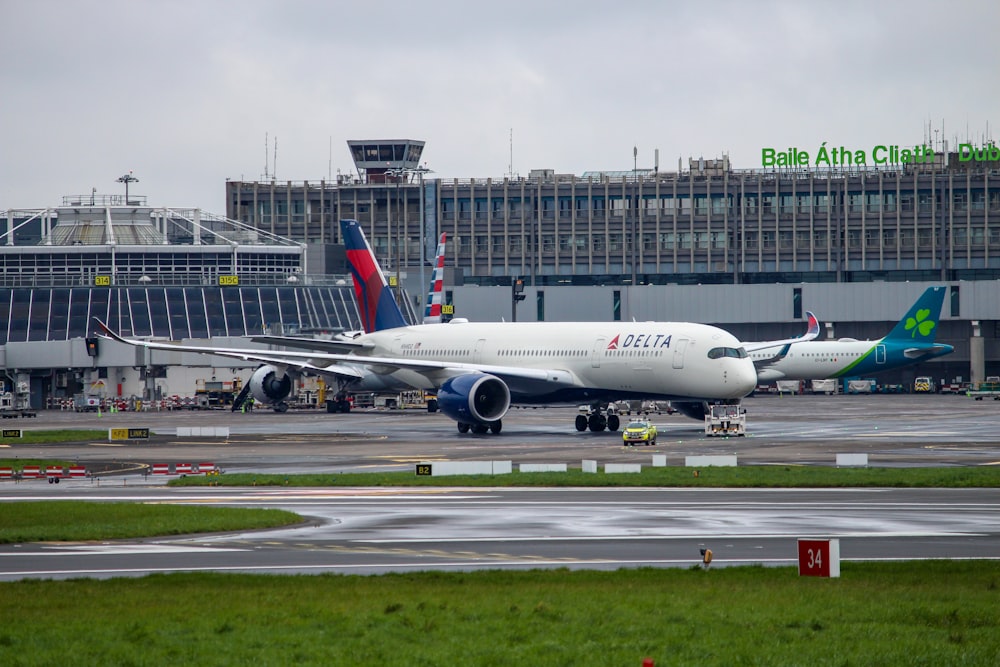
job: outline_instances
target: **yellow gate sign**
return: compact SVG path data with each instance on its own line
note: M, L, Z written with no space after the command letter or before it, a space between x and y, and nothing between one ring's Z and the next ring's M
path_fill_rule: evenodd
M137 440L150 438L150 432L148 428L110 428L108 437L110 441Z

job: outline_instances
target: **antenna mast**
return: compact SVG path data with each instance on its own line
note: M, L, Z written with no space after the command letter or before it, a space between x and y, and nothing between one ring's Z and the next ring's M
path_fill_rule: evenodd
M509 168L509 178L513 179L513 130L514 129L510 128L509 133L509 153L510 157Z

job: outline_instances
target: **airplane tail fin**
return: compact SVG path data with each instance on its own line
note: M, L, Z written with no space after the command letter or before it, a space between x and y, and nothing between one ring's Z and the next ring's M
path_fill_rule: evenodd
M938 326L937 326L947 288L942 286L928 288L912 306L884 339L912 343L934 344Z
M357 220L341 220L341 229L347 257L353 278L356 300L364 331L370 333L381 330L408 326L370 246Z
M443 296L444 259L446 243L446 234L442 232L438 245L423 318L423 324L441 323Z

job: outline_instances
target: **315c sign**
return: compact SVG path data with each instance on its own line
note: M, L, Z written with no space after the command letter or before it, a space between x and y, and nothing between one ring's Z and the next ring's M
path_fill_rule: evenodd
M218 279L220 286L239 286L239 279L237 275L220 275Z

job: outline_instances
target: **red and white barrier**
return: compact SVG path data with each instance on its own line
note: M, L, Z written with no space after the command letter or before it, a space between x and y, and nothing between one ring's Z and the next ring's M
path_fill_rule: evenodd
M203 474L210 474L215 471L215 467L214 463L202 463L198 464L198 473Z
M0 480L7 479L12 479L13 475L13 469L10 467L0 467Z
M193 470L193 467L191 463L176 463L175 470L176 474L181 475L192 474Z
M87 473L85 466L71 466L69 472L70 478L76 479L85 478Z
M22 478L34 479L35 478L40 478L42 475L40 466L36 465L27 465L22 468Z

